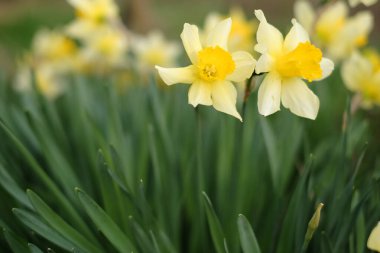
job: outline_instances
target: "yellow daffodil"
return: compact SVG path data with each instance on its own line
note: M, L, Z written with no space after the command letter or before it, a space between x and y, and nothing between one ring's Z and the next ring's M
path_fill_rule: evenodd
M77 47L73 40L70 39L61 32L57 31L41 30L37 34L33 40L33 54L36 62L45 62L56 63L56 67L70 68L73 58L77 52Z
M131 49L134 53L136 57L138 69L142 72L152 71L155 65L166 66L175 66L176 61L180 53L180 48L177 42L170 42L166 41L162 33L158 31L154 31L145 36L134 36L131 41Z
M237 8L233 8L230 12L230 16L232 20L232 25L229 39L228 43L228 47L231 51L242 50L247 51L253 53L254 45L253 40L257 27L258 23L254 20L248 20L245 15L242 9ZM206 33L212 29L219 22L225 18L221 15L216 13L212 13L207 16L205 23L205 27L204 29Z
M255 65L255 61L249 53L243 51L239 51L231 53L228 50L228 38L231 30L232 22L231 17L220 22L208 33L206 42L202 46L197 26L185 23L181 36L184 47L193 65L180 68L165 68L157 66L156 67L163 81L168 85L180 83L192 84L189 91L188 96L189 103L195 107L200 104L203 105L212 106L217 110L233 116L241 120L242 119L236 108L237 91L232 82L241 82L247 79L252 75Z
M62 78L59 72L52 66L45 64L39 66L35 69L36 85L37 89L46 97L51 100L54 99L61 94L64 90L64 83Z
M126 64L126 55L128 48L128 41L127 36L123 30L105 26L100 30L96 33L89 37L84 41L84 45L81 54L82 59L90 65L93 65L97 67L120 67Z
M380 105L380 57L375 51L371 50L366 52L365 54L361 54L358 52L354 52L350 58L342 64L342 69L341 73L345 84L347 88L353 92L357 93L361 98L361 105L365 108L370 108L374 105Z
M348 56L356 49L366 45L368 36L373 27L373 15L367 11L358 12L355 16L351 17L348 16L349 10L348 6L343 2L339 1L333 4L329 5L324 9L322 9L320 15L317 15L311 5L308 1L301 0L296 2L295 7L295 15L297 19L307 30L311 34L313 35L313 39L319 47L325 49L328 56L335 60L341 60Z
M380 252L380 221L372 231L368 239L367 243L367 247L371 250L375 251Z
M355 7L361 3L368 7L369 6L373 5L373 4L377 3L378 0L349 0L349 3L351 7Z
M258 95L258 107L260 114L267 116L280 110L280 102L285 108L289 108L291 112L299 116L311 119L315 119L319 109L319 99L308 87L306 83L301 79L305 79L309 81L320 80L328 76L332 72L334 65L332 61L322 57L322 51L310 43L308 34L304 28L294 19L292 20L293 26L285 38L278 29L268 23L262 11L256 9L255 14L260 22L257 34L257 43L255 50L262 54L257 63L256 68L256 73L267 73L259 88Z
M118 18L118 8L113 0L68 0L69 4L70 4L75 8L76 12L78 18L92 21L96 23L100 23L113 20Z

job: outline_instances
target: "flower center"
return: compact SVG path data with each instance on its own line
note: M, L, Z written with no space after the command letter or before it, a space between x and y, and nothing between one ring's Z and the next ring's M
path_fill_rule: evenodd
M304 43L300 43L297 48L290 52L283 55L277 60L276 64L276 68L279 73L284 77L290 78L297 77L306 79L311 82L322 77L322 70L320 66L320 63L322 59L322 54L321 50L313 45L309 41Z
M199 71L199 77L203 80L209 82L220 80L225 80L226 76L232 73L235 69L235 64L230 53L226 51L218 46L214 47L209 47L205 48L198 53L198 62L197 67Z

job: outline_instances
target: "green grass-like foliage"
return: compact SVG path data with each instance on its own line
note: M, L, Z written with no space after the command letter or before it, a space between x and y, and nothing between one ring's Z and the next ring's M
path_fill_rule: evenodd
M5 77L1 78L0 103L0 226L3 231L0 241L1 252L78 252L99 253L103 252L184 253L235 252L254 253L335 252L354 253L367 252L366 241L370 231L380 218L379 145L371 127L377 122L362 113L349 114L348 96L339 83L339 77L333 76L328 83L319 84L316 91L321 99L321 109L317 121L300 119L284 110L267 119L257 114L256 93L251 96L246 108L244 123L206 107L201 107L195 110L187 104L187 86L164 88L154 83L130 85L126 90L121 90L108 78L73 77L66 93L55 101L49 101L35 91L25 94L15 94ZM305 241L305 234L316 207L320 202L324 203L319 224L310 241Z

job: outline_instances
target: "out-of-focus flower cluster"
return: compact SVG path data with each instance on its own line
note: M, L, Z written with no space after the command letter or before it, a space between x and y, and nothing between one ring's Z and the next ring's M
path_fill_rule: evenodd
M174 65L180 54L179 47L176 42L168 42L160 31L155 31L145 35L134 34L124 26L121 20L118 7L113 0L68 0L69 4L74 8L76 16L74 20L65 26L57 29L44 29L38 32L33 40L31 52L21 60L19 69L15 84L17 89L23 91L30 89L34 83L40 92L52 100L64 91L69 77L76 74L85 75L102 75L109 74L122 77L129 76L132 69L137 71L144 76L153 72L155 64Z

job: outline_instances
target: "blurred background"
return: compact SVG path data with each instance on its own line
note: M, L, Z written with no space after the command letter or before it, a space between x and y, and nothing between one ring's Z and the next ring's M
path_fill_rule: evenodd
M136 32L145 32L154 29L162 29L168 37L174 39L178 39L184 22L189 22L202 25L207 14L213 11L224 13L231 7L236 6L242 6L248 16L253 16L253 10L258 8L263 9L269 19L275 24L280 27L287 28L290 24L290 20L293 16L293 10L294 0L267 0L263 1L257 0L194 0L190 1L186 0L117 0L121 9L123 18L128 28ZM27 51L30 46L33 36L38 29L45 27L58 27L68 23L74 16L73 9L63 0L0 0L0 67L7 72L12 71L17 60ZM380 33L380 19L378 18L380 13L380 5L378 4L369 9L374 13L376 25L372 34L371 40L376 40ZM364 7L357 7L353 12L358 11Z

